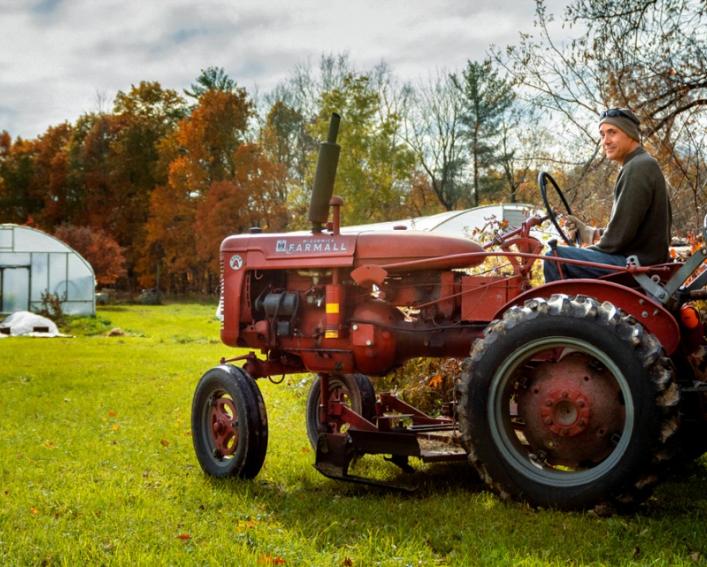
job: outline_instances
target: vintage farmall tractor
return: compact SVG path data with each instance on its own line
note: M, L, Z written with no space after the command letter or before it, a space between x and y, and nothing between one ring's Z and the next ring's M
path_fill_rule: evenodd
M332 194L339 152L336 140L340 118L333 114L327 141L321 144L310 213L311 232L263 234L258 231L228 237L222 242L221 339L226 345L254 350L222 362L202 376L193 399L192 424L194 447L203 470L217 477L255 478L264 462L268 437L266 410L256 379L305 372L317 373L307 402L306 429L316 451L315 468L328 477L369 484L374 481L349 474L351 459L364 454L383 454L406 471L412 456L427 462L467 459L493 491L541 506L584 508L604 503L615 506L638 501L647 494L670 459L695 457L706 449L704 330L698 309L690 301L707 298L704 246L684 262L642 267L631 257L626 267L606 266L610 274L599 279L566 279L532 288L530 281L531 268L540 259L543 246L529 231L549 218L567 241L547 196L548 182L570 212L558 185L545 172L538 177L548 214L535 216L483 246L468 239L411 231L341 233L339 215L342 200ZM428 415L388 392L377 395L369 376L382 376L412 357L464 357L463 372L454 402L445 405L440 415ZM512 268L511 276L474 275L473 270L489 258L503 258Z

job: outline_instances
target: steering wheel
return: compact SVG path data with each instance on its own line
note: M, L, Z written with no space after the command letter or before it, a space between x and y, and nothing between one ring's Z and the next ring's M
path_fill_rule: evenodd
M573 215L571 208L558 184L551 175L545 172L540 172L538 179L538 184L543 202L549 219L567 245L571 246L580 245L579 234L576 234L575 242L571 241L561 227L557 219L557 214L551 207L547 194L547 182L550 181L561 201L565 209L567 215Z

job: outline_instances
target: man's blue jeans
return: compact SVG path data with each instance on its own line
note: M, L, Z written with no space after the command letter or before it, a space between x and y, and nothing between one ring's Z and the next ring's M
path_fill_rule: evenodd
M587 261L620 266L625 266L626 262L626 256L609 254L594 249L574 247L557 246L557 256L564 258ZM586 266L577 265L566 263L562 263L562 271L565 278L594 278L611 273L610 271ZM560 275L556 263L546 259L544 262L544 274L546 283L560 279ZM555 257L552 253L548 253L545 258L550 258Z

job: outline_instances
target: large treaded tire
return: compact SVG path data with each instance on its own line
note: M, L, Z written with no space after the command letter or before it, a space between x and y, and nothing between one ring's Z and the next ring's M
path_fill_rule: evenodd
M500 320L492 321L464 364L459 412L462 437L471 462L487 485L502 497L527 501L533 505L567 509L621 509L646 499L673 450L667 445L677 431L679 394L670 360L664 356L660 343L637 322L611 304L582 296L553 295L550 299L536 298L509 309ZM548 414L561 406L567 396L581 406L591 408L584 422L575 417L580 407L572 406L574 423L557 427L557 414ZM583 381L599 386L601 394L591 393ZM546 390L542 381L549 376L550 383ZM605 431L601 419L609 423Z
M268 421L264 402L258 384L243 369L229 365L221 365L206 372L199 381L193 398L192 409L192 436L196 456L204 472L215 477L237 477L250 480L256 476L264 463L268 441Z
M369 377L359 373L340 375L332 375L329 379L329 389L331 394L337 392L344 397L344 402L354 411L370 421L374 419L376 398L373 385ZM316 449L319 433L319 427L320 383L321 379L318 375L313 381L309 391L306 407L306 429L309 442L312 448Z

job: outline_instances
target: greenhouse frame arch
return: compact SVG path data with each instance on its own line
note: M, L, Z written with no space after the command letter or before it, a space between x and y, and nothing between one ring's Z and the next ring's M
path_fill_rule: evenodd
M0 313L7 314L19 311L38 311L42 309L42 296L48 292L60 299L63 313L73 315L95 315L95 275L92 267L79 253L53 236L31 227L12 224L0 224Z

